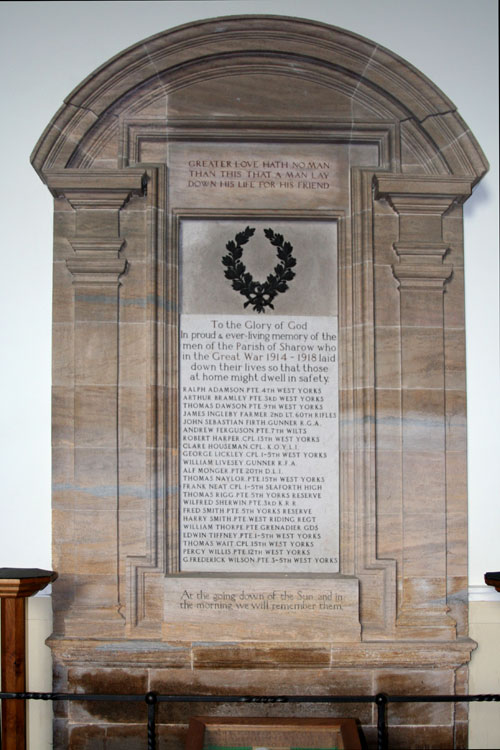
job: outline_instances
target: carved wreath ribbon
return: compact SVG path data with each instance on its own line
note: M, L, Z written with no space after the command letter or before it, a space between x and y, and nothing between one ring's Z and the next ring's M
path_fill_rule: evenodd
M270 228L263 230L266 237L273 246L277 247L277 256L280 261L274 268L274 274L269 274L265 282L255 281L241 260L243 253L243 245L247 243L254 233L256 229L247 226L245 230L236 234L235 238L226 244L228 254L222 257L222 263L226 268L224 273L226 278L232 281L232 288L247 298L244 307L251 305L258 313L265 312L266 307L274 308L272 302L279 293L284 293L289 288L287 282L294 278L295 273L292 269L296 264L296 260L292 255L293 248L291 244L283 239L283 235L276 233Z

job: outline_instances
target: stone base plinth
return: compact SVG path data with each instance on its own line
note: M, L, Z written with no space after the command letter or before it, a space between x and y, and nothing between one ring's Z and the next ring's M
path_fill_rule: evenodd
M320 695L428 694L453 694L466 691L466 666L475 643L468 639L432 644L421 642L373 642L346 644L328 643L303 644L251 642L244 644L197 642L104 641L54 638L51 642L57 664L57 690L105 693L142 693L151 690L170 695L251 695L255 696ZM326 704L317 703L239 704L178 702L159 704L157 734L164 747L182 750L189 717L196 715L258 717L269 716L354 717L359 719L369 748L376 748L376 706L370 703ZM124 743L144 743L146 735L146 705L140 704L70 702L67 715L56 718L55 748L122 748ZM389 740L391 748L465 748L467 744L467 709L462 703L414 704L391 704L388 709Z

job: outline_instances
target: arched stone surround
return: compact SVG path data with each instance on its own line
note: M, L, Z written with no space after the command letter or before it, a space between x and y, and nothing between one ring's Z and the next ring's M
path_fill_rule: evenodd
M145 40L110 60L71 93L38 142L31 161L55 198L53 475L54 565L60 576L54 591L55 627L51 640L59 689L157 689L166 692L406 692L459 692L465 689L472 642L467 637L465 381L463 296L462 204L488 167L483 154L453 105L431 82L401 58L354 34L315 22L256 15L196 22ZM171 616L165 586L178 572L178 453L179 227L185 218L257 217L271 213L283 220L333 221L338 229L340 488L340 574L359 585L359 625L348 638L279 639L264 628L262 637L200 642L169 634ZM182 166L191 153L223 154L240 149L257 154L331 154L335 183L324 199L316 194L245 193L245 207L225 189L193 192L185 188ZM442 706L401 714L392 736L394 746L406 746L424 727L438 747L465 746L466 715L461 707ZM136 731L128 716L83 711L75 704L56 722L60 746L75 744L86 723L107 725L108 738ZM355 707L369 736L374 731L371 709ZM186 714L180 712L164 724L182 724Z

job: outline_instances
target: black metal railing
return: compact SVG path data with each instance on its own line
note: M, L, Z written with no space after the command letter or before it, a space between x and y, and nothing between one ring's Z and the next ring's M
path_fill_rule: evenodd
M264 704L303 703L375 703L377 710L377 750L388 750L388 732L387 710L390 703L429 703L500 702L500 694L464 695L388 695L384 693L373 695L343 695L327 696L323 695L255 696L178 695L159 694L152 691L145 694L92 694L36 692L0 692L0 699L56 701L96 701L145 703L147 708L147 750L156 750L156 708L159 703L215 703Z

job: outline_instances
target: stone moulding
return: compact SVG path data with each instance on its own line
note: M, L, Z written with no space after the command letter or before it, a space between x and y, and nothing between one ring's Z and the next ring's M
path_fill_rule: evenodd
M434 158L444 159L452 174L470 175L479 180L489 166L477 142L452 103L434 84L407 62L385 49L352 33L312 21L288 19L277 16L220 18L186 25L154 36L128 49L100 67L71 93L44 132L32 154L31 162L42 178L46 169L57 166L66 167L85 136L116 102L155 78L170 75L174 80L205 59L209 62L211 77L214 65L227 66L227 61L235 62L235 71L240 67L238 57L244 61L252 53L261 58L283 60L284 67L302 63L313 66L316 73L331 80L344 75L352 85L361 81L364 86L377 91L377 98L384 98L388 107L393 99L397 109L406 115L399 121L412 121L433 146ZM198 77L205 78L207 73L200 72Z
M369 671L368 691L408 673L408 685L422 676L437 693L466 690L466 667L474 644L467 636L465 381L463 293L462 205L488 167L480 148L450 100L409 63L366 39L316 22L272 16L225 17L189 24L142 41L103 65L70 94L41 137L32 154L32 164L55 198L53 452L54 567L60 574L54 589L54 632L51 641L61 688L105 683L113 670L129 669L140 679L181 680L199 669L198 688L217 686L225 673L225 692L237 689L239 672L283 669L292 683L298 670L326 669L334 680ZM359 614L338 640L332 631L324 641L303 638L285 644L263 626L260 640L244 629L228 642L199 643L171 626L165 584L179 576L179 239L183 220L266 219L270 216L282 220L335 222L338 243L340 488L340 576L359 590ZM231 151L261 154L327 154L334 165L335 184L325 196L311 193L279 200L272 194L246 194L244 202L218 189L195 193L184 186L182 167L194 153L229 155ZM453 728L465 719L459 712L442 720L447 743L461 745ZM75 714L63 721L66 741L81 718Z
M365 669L381 668L414 669L431 668L437 664L443 667L455 669L468 662L471 649L469 639L459 639L452 643L431 644L424 642L415 642L410 650L405 643L367 642L360 644L313 644L309 646L295 646L287 642L276 642L263 649L260 641L241 644L225 644L193 643L192 648L183 642L171 643L160 643L147 640L123 641L109 641L107 650L102 648L102 642L96 639L81 639L53 638L50 643L55 656L66 664L79 665L95 664L105 667L179 668L190 669L193 664L198 668L244 669L266 668L270 669L293 668L309 669L314 668L331 669L335 667Z

